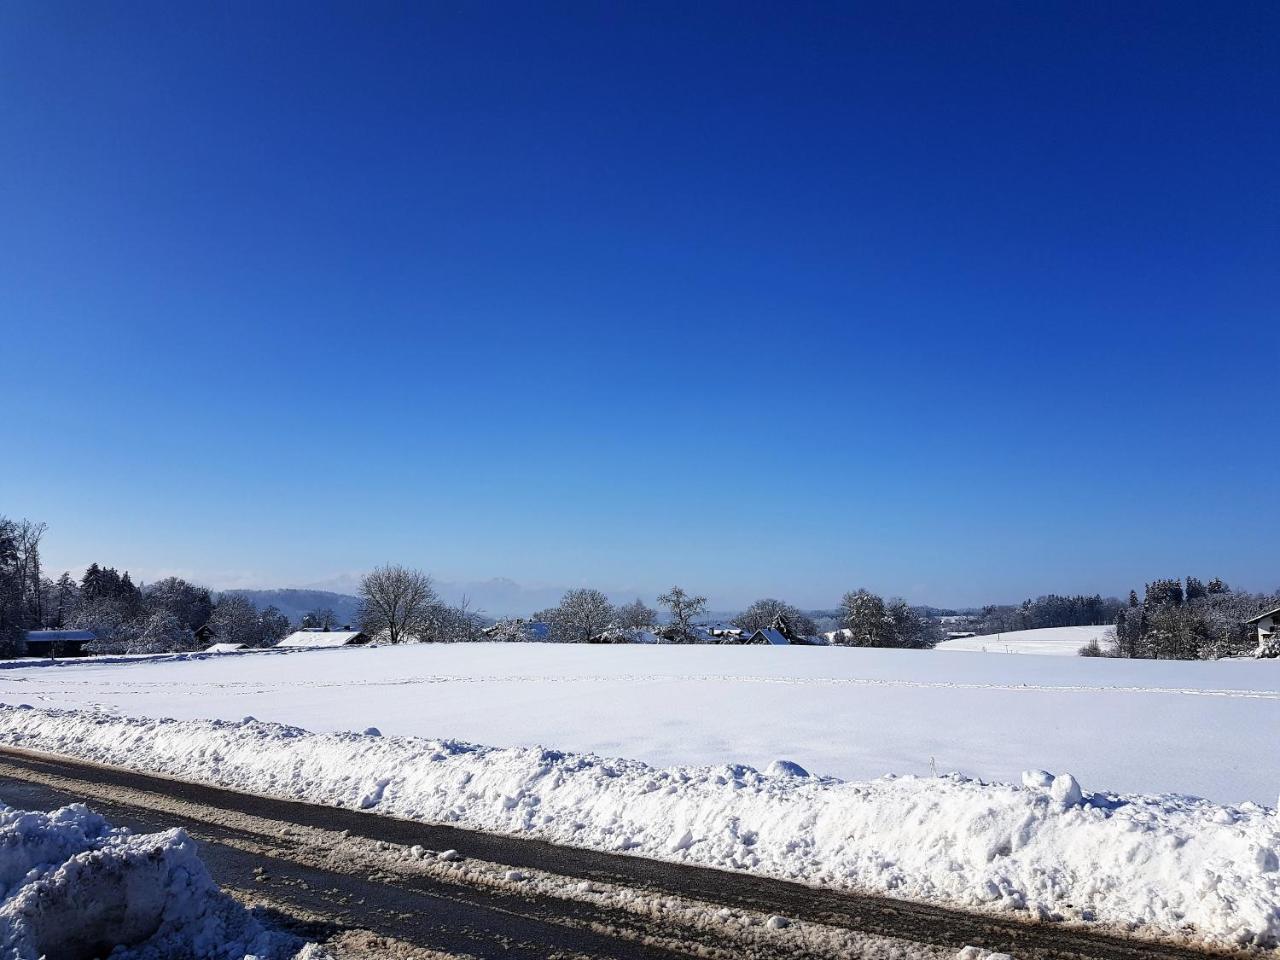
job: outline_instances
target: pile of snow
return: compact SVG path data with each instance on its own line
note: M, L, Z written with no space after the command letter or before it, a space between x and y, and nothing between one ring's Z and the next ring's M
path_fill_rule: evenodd
M0 708L0 742L248 791L586 847L763 874L790 880L978 908L1026 912L1036 917L1094 921L1147 934L1221 945L1274 945L1280 942L1280 816L1252 802L1228 807L1184 796L1089 793L1071 776L1029 771L1019 785L993 784L961 777L887 777L861 783L814 777L793 763L781 761L767 774L746 766L655 768L639 762L534 748L490 748L452 741L353 734L324 734L248 719L240 722L139 720L71 711Z
M1105 651L1114 638L1114 627L1101 625L1046 628L961 637L940 642L934 649L941 651L978 652L1065 656L1077 656L1081 648L1096 640Z
M31 960L112 955L112 960L159 960L179 956L199 960L280 960L321 956L292 936L266 930L251 915L217 888L197 854L195 843L180 829L140 837L114 827L80 803L49 813L0 808L0 955L9 960Z

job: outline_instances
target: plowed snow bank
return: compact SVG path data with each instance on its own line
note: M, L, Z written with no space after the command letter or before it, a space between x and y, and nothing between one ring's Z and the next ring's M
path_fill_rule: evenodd
M454 741L347 734L314 734L298 728L254 721L156 721L82 713L0 707L0 742L244 790L588 847L933 901L1090 921L1209 943L1272 946L1280 942L1280 820L1273 810L1249 803L1229 807L1183 796L1088 793L1071 777L1029 771L1018 786L961 778L888 777L864 783L791 775L783 764L773 776L745 766L653 768L643 763L533 748L496 749Z

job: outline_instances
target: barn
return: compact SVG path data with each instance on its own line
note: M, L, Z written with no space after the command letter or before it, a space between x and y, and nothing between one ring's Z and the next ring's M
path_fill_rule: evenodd
M79 657L84 655L83 646L96 640L96 633L88 630L47 630L27 631L25 638L25 656L54 658L59 657Z
M346 630L340 631L317 629L305 629L294 632L276 644L277 648L325 648L361 645L369 642L369 638L363 632Z

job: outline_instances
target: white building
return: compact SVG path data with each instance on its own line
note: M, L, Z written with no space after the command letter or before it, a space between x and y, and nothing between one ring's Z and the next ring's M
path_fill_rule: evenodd
M1274 654L1264 654L1263 651L1280 643L1280 606L1262 613L1246 622L1255 625L1257 629L1259 655L1276 655Z

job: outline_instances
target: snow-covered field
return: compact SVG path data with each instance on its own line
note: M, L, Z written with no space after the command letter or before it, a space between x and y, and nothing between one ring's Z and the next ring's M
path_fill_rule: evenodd
M1094 639L1105 649L1113 633L1113 626L1074 626L1017 631L953 639L942 642L935 649L939 651L950 651L1069 656L1077 656L1080 649Z
M776 764L763 773L741 765L656 769L642 763L532 748L488 748L455 741L358 734L320 734L260 721L139 721L83 711L45 711L5 707L0 708L0 742L269 794L565 843L983 909L1024 912L1034 917L1103 924L1144 934L1213 944L1272 947L1280 940L1280 816L1259 805L1223 806L1176 796L1128 796L1084 791L1073 777L1028 770L1016 785L989 784L957 777L904 777L852 783L811 777L794 765Z
M1089 789L1191 794L1230 804L1248 800L1273 806L1280 791L1280 661L1163 662L1079 658L950 656L936 652L794 647L587 646L534 644L464 644L231 654L154 661L73 662L0 668L0 702L86 709L149 717L241 719L247 715L322 732L380 729L384 734L455 738L498 746L534 746L635 759L657 766L744 763L763 769L776 759L789 759L816 773L850 779L951 772L1014 783L1027 766L1072 771Z
M76 804L49 813L0 808L0 956L12 960L98 955L96 951L118 945L111 960L164 960L181 957L197 960L319 960L323 954L288 934L269 931L234 901L221 893L198 856L195 843L180 829L152 835L135 835L112 826L82 805Z

